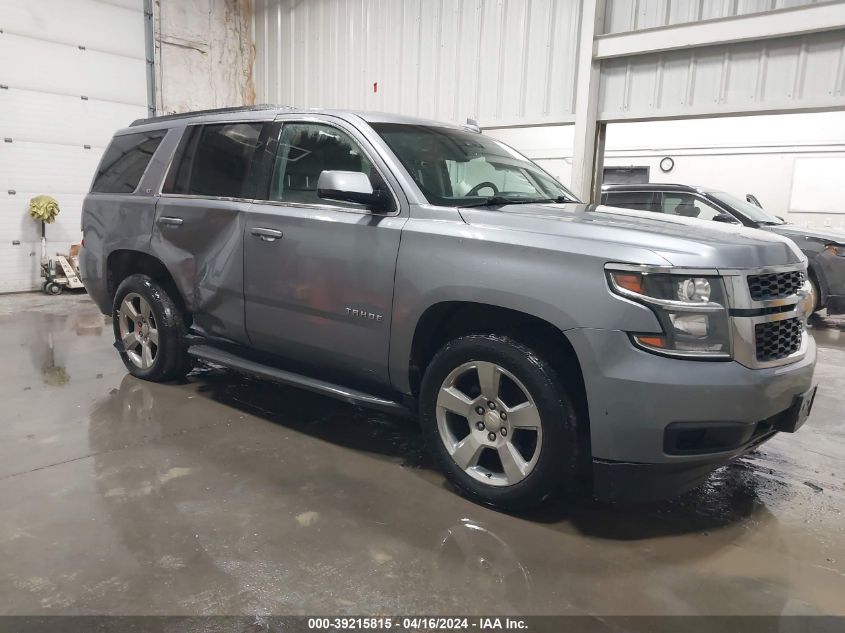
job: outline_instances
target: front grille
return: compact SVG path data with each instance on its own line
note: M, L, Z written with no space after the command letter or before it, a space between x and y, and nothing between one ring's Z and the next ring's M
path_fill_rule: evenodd
M794 294L802 288L805 278L803 271L791 271L789 272L754 275L748 277L748 285L752 299L756 301L761 301L777 299L787 297Z
M765 362L783 359L795 352L800 348L802 337L803 323L797 318L783 320L758 324L755 327L756 357L759 362Z

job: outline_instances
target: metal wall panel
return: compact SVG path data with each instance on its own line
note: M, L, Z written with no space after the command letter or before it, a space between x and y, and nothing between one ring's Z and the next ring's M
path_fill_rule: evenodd
M88 49L144 60L144 31L137 28L138 13L142 6L133 9L107 4L97 0L38 0L26 3L16 2L4 2L2 6L2 28L4 32L56 43L68 44L75 47L84 46Z
M0 92L0 119L4 136L9 136L19 141L72 145L79 147L90 145L95 148L104 148L108 143L114 131L127 126L135 119L146 117L147 111L143 105L131 105L90 99L86 101L75 95L58 95L35 91L10 88Z
M255 0L253 31L256 45L255 79L258 102L274 102L297 106L378 110L459 122L472 115L488 126L528 120L536 122L572 119L580 0L308 0Z
M604 34L636 31L651 28L697 21L757 13L818 3L826 0L606 0Z
M26 213L30 197L45 193L56 197L62 211L55 223L47 227L48 253L66 252L70 244L80 241L80 206L106 144L114 131L147 114L147 100L143 0L38 0L0 0L0 101L0 138L13 141L0 143L0 233L5 236L0 248L0 292L30 290L39 287L40 228Z
M66 45L5 33L0 36L0 60L25 60L25 63L4 63L0 73L4 84L22 89L41 90L47 88L51 93L80 96L124 103L147 106L146 66L143 56L139 58L105 53L93 50L82 50ZM139 44L143 53L143 38ZM138 20L143 29L143 22L140 16Z
M792 111L845 107L845 31L831 31L809 35L646 55L602 61L599 106L599 118L605 120L642 119L727 114L743 112Z

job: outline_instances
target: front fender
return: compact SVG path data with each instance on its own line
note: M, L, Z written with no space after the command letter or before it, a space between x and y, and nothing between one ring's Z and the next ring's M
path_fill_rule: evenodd
M566 249L566 238L468 226L459 221L412 219L405 225L397 263L390 346L390 376L393 387L404 393L410 393L409 369L414 334L422 316L431 307L443 302L468 302L505 308L537 317L564 331L579 327L586 327L645 332L660 332L660 326L655 316L647 307L625 300L609 291L604 270L608 257L575 248ZM620 248L619 261L649 261L657 257L651 252L633 248Z

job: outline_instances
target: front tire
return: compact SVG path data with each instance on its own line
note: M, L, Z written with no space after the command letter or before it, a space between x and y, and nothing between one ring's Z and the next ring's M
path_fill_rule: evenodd
M184 377L193 366L187 351L186 335L187 331L182 314L166 291L148 276L136 274L128 277L119 285L113 303L113 324L115 338L122 361L132 375L149 381L160 382Z
M421 386L420 415L424 435L431 450L449 481L471 500L504 509L522 509L540 503L562 485L575 482L583 450L578 441L578 419L575 406L557 371L530 348L508 337L492 335L469 335L452 340L436 354L428 366Z

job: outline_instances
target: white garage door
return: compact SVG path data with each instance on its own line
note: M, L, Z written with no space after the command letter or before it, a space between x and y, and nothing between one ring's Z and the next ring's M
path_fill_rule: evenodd
M59 201L61 212L56 222L47 226L48 254L67 251L70 245L81 241L80 216L82 199L88 190L96 165L114 131L147 114L147 97L143 0L0 0L0 136L4 140L0 146L0 292L32 290L39 287L40 227L27 213L30 197L47 193Z

